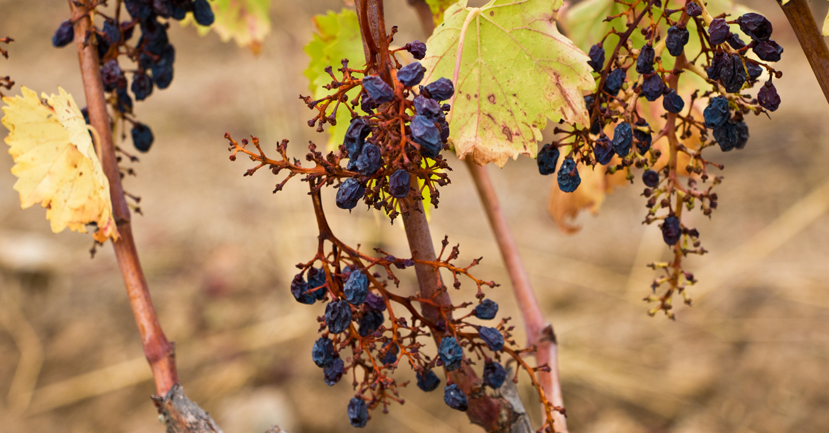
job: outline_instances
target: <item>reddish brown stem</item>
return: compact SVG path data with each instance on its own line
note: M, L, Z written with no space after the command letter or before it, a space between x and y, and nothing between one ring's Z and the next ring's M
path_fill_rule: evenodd
M792 0L784 5L778 0L781 7L793 30L809 62L815 76L828 102L829 102L829 50L817 25L808 4L805 0Z
M472 176L484 209L496 238L501 254L510 277L513 288L525 326L528 346L536 345L536 365L548 365L550 372L538 371L538 380L550 402L555 406L564 407L557 361L557 342L552 326L545 319L536 297L515 240L503 212L490 177L486 168L466 159L467 166ZM567 432L566 418L559 412L555 412L553 416L555 420L555 428L557 432Z
M115 152L104 90L100 72L100 65L94 36L86 40L92 24L87 7L88 2L80 2L76 0L68 0L75 26L74 30L86 100L91 124L97 131L101 141L99 144L102 166L109 182L112 205L120 238L117 242L113 242L116 258L119 265L142 341L144 353L151 367L155 381L157 395L164 396L178 382L173 346L167 339L162 330L156 315L136 250L131 228L129 208L125 199Z

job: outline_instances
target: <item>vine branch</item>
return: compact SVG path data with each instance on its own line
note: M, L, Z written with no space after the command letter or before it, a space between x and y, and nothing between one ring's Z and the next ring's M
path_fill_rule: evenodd
M779 4L791 26L806 56L825 97L829 103L829 50L817 25L808 4L805 0L792 0L784 5L778 0Z

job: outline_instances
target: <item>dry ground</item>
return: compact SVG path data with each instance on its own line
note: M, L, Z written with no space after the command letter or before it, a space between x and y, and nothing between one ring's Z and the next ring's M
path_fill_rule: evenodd
M770 119L750 118L751 141L745 150L717 156L727 167L714 220L698 218L699 229L711 254L687 262L702 282L693 291L695 307L678 307L678 321L647 317L643 301L652 275L643 265L667 254L657 229L640 225L645 208L637 186L613 194L597 217L582 217L583 231L574 236L562 236L544 211L550 179L540 177L529 158L490 169L541 301L560 338L563 385L572 431L582 433L829 432L829 296L826 291L829 191L828 107L788 26L773 2L752 2L774 21L776 38L785 48L779 87L784 104ZM133 219L138 245L163 327L177 345L181 380L191 397L209 410L228 433L255 433L277 423L295 432L349 431L344 409L352 391L345 381L329 389L309 357L321 308L298 306L287 292L294 264L311 256L316 232L303 183L293 182L279 195L270 195L275 179L265 173L243 179L246 162L229 163L222 134L257 134L267 143L290 137L295 147L315 137L296 95L307 90L303 46L310 38L310 16L341 4L333 0L308 0L300 2L277 1L272 11L274 29L258 58L212 35L201 38L174 25L170 33L178 51L174 85L137 105L138 115L155 129L156 145L135 167L139 175L126 181L126 190L141 196L144 215ZM89 237L67 233L52 235L39 207L20 211L7 156L0 159L0 430L9 432L161 432L149 395L154 391L119 274L110 249L89 260ZM37 91L54 91L59 84L82 100L76 53L70 48L56 50L49 45L53 29L67 16L65 1L0 1L2 35L14 36L10 60L0 60L3 74ZM440 208L433 213L432 230L435 240L446 234L461 245L462 259L485 256L478 273L504 285L490 292L506 314L519 318L495 244L464 166L455 160L452 185L444 189ZM406 404L374 417L366 431L476 432L464 415L446 408L440 395L405 389ZM403 230L368 212L341 213L329 204L332 225L344 240L406 256ZM403 0L388 1L389 23L401 25L400 40L423 38ZM816 14L823 17L827 5L816 1ZM411 279L400 290L411 290Z

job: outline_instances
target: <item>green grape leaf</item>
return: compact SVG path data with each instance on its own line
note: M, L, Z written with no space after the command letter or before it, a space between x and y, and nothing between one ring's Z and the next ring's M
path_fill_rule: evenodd
M212 30L216 32L224 43L233 39L241 47L247 47L255 54L259 54L264 38L271 32L271 23L269 13L271 0L211 0L210 4L215 17L214 23L210 26L200 26L195 21L191 13L186 18L180 21L181 26L195 25L199 34L203 37Z
M305 53L310 57L309 66L304 72L309 81L309 86L313 99L321 99L332 92L322 87L332 81L331 77L323 70L330 65L334 71L342 67L341 59L349 59L351 68L359 68L365 64L364 55L357 16L352 9L344 9L339 13L330 12L325 15L318 15L313 18L316 30L312 40L304 48ZM328 149L333 150L343 142L346 130L351 120L351 113L346 107L340 106L336 116L336 125L328 127L329 135ZM349 100L353 99L359 92L358 87L347 93Z
M555 22L562 0L493 0L481 8L467 7L467 0L462 0L447 9L444 21L429 39L427 56L422 63L427 69L425 84L441 77L451 78L456 86L451 112L447 117L451 132L450 139L460 159L470 156L474 162L481 164L493 162L502 167L510 157L515 158L522 154L533 157L537 154L537 143L548 119L586 124L588 119L582 92L596 88L587 63L588 57L557 29Z
M435 22L435 25L439 25L443 20L444 16L444 12L452 5L457 2L454 0L426 0L427 5L429 6Z

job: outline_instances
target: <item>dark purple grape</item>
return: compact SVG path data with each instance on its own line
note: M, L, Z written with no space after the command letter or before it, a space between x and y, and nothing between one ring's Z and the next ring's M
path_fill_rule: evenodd
M490 350L497 352L503 348L504 344L504 340L503 336L500 331L495 328L491 327L481 327L479 330L479 335L484 342L486 343Z
M140 21L146 20L152 13L152 8L150 3L146 0L124 0L125 5L128 12L130 16Z
M430 392L436 389L439 385L442 382L432 370L427 370L424 375L419 372L416 373L417 381L417 387L426 392Z
M708 28L708 31L711 44L716 45L722 44L727 41L731 34L730 29L725 19L717 18L712 21Z
M153 12L157 15L164 18L169 18L171 15L171 6L169 0L153 0L152 2Z
M636 71L641 74L648 74L654 72L653 64L655 57L655 52L653 48L650 44L645 44L640 50L640 52L636 60Z
M633 133L634 138L637 140L636 144L639 155L644 155L650 149L652 142L652 137L650 132L645 131L638 129L641 127L648 128L648 123L644 119L640 118L635 124L636 128L634 128Z
M386 305L384 301L383 297L376 295L370 291L366 299L365 303L367 307L373 310L381 312L386 310Z
M98 40L97 49L99 60L103 60L106 56L109 50L110 46L110 45L107 41L102 38Z
M759 104L764 108L770 111L775 111L780 106L781 100L775 87L771 81L767 81L761 88L758 93L757 98Z
M444 401L447 405L452 408L461 411L466 411L468 408L468 400L466 394L459 388L457 384L451 384L445 387Z
M730 121L718 128L714 129L713 134L714 138L717 142L724 153L732 150L735 148L742 149L745 145L749 137L747 125L743 122L738 122Z
M764 41L759 41L752 50L762 61L776 62L780 60L783 52L783 48L773 40L768 40Z
M691 2L686 3L685 9L687 14L692 17L696 17L701 15L702 11L699 5L693 1L689 1Z
M344 142L344 146L349 158L354 161L359 157L365 142L365 138L372 132L369 124L364 118L357 118L352 120L346 132Z
M732 93L739 92L746 81L748 76L742 62L742 58L737 54L733 54L727 59L725 64L721 70L719 75L720 81L724 86L727 92Z
M689 42L689 31L685 28L680 28L672 25L667 31L666 42L666 47L672 56L679 56L684 50L685 45Z
M380 360L384 365L389 365L393 364L397 361L399 353L399 347L391 341L387 341L382 347L380 352L382 353ZM385 350L385 353L382 352Z
M376 145L369 143L364 146L356 162L357 171L364 175L372 175L383 166L383 161L380 149Z
M414 58L418 60L422 60L425 57L427 50L426 44L415 39L412 43L406 44L406 50L411 53Z
M131 88L136 101L142 101L153 93L153 79L148 75L143 72L136 72L132 77L132 84Z
M353 427L361 428L366 426L368 419L368 411L367 406L364 400L360 398L354 397L349 402L347 411L350 422Z
M746 45L738 35L734 33L733 32L727 41L727 42L733 49L738 50L739 50L745 47Z
M747 73L751 80L757 80L763 72L763 68L758 64L752 61L747 60L745 64Z
M421 115L433 120L439 120L442 114L441 105L435 100L426 98L422 96L418 96L413 100L414 104L415 110L418 115Z
M481 303L477 305L474 309L476 317L483 320L490 320L494 319L497 314L499 307L497 303L489 299L484 299Z
M663 95L665 91L666 87L659 74L654 74L644 79L642 86L642 91L641 93L648 101L653 102Z
M355 306L361 305L365 300L368 294L368 277L363 272L357 271L353 271L344 285L343 291L346 299L349 303Z
M454 336L447 336L442 339L439 346L439 350L438 354L441 360L444 364L447 371L452 371L458 369L461 364L463 356L463 351Z
M378 76L371 75L364 78L362 82L363 86L371 100L377 104L380 104L388 102L394 99L394 90Z
M682 98L672 89L668 89L668 91L664 94L663 99L663 108L667 111L673 113L679 113L684 107L684 102Z
M730 116L729 106L727 97L722 96L717 96L710 99L709 103L703 112L705 124L706 127L711 128L717 128L723 126L728 120Z
M133 109L133 102L127 91L126 86L122 87L118 87L116 92L117 102L117 106L118 110L122 113L128 112L131 113Z
M661 227L664 242L670 246L674 245L679 241L682 231L681 231L679 218L673 215L666 217Z
M601 73L605 60L605 51L601 44L598 44L591 46L588 55L590 59L587 63L591 66L594 72Z
M139 152L148 152L154 140L153 133L149 127L141 123L136 122L131 129L131 134L134 146Z
M324 381L328 386L332 386L340 381L344 373L344 364L341 358L337 357L334 360L323 368Z
M643 172L642 179L645 185L650 188L654 188L658 186L659 182L659 174L655 171L650 169Z
M404 86L411 87L415 86L421 82L423 78L426 69L418 62L413 62L403 67L398 71L397 76L398 79Z
M389 178L389 191L392 196L399 199L405 198L408 194L410 189L410 182L411 182L409 173L403 169L397 169Z
M202 26L209 26L213 23L215 18L212 10L209 3L205 0L195 0L193 4L193 15L197 23Z
M537 155L537 163L540 175L549 175L555 173L557 164L560 154L559 150L555 143L550 143L544 145Z
M361 337L365 337L375 332L384 323L385 319L382 312L371 309L365 311L362 317L358 321L358 333Z
M772 34L773 28L771 22L762 15L755 13L747 13L737 18L736 22L739 24L741 31L755 41L767 41Z
M483 377L484 385L494 389L499 389L503 384L506 378L506 372L504 368L499 362L489 361L484 364Z
M410 126L414 142L421 144L421 152L426 156L434 158L438 156L442 147L441 133L435 125L434 121L424 116L417 115L412 118Z
M83 107L85 108L81 109L81 112L84 118L86 124L90 124L89 114L88 109L87 107Z
M52 40L53 46L58 48L66 46L74 40L74 29L72 23L68 20L63 22L62 22L53 35Z
M139 45L143 45L146 50L155 55L161 55L170 44L166 29L162 24L153 19L139 22L142 33L141 37L139 41Z
M338 355L332 341L326 337L320 337L314 344L312 350L312 359L317 366L321 368L330 364Z
M425 90L432 99L439 101L443 101L451 99L455 91L454 86L451 80L443 77L425 86Z
M121 77L122 71L116 59L105 62L101 68L101 76L105 91L110 92L116 89L118 82Z
M172 45L168 45L163 51L156 62L151 67L153 78L156 86L160 89L165 89L170 85L173 79L173 65L175 61L175 50Z
M723 69L730 63L730 56L721 52L717 52L713 57L710 64L709 68L706 69L707 74L709 79L715 81L719 79Z
M304 304L311 305L315 303L316 299L313 293L308 293L309 287L300 274L296 274L291 283L290 288L291 293L297 302Z
M123 37L125 41L127 41L131 39L133 35L135 27L132 22L133 21L123 21L125 22L121 22L120 26Z
M565 158L559 169L557 177L559 188L564 192L572 192L576 190L579 185L581 180L574 160L570 158Z
M347 330L352 317L351 312L351 308L347 301L343 300L338 300L327 303L324 318L330 332L337 334Z
M174 3L171 9L171 17L176 20L182 20L185 18L188 11L188 8L182 5ZM192 4L189 5L192 7Z
M610 72L607 77L605 81L604 87L604 91L613 96L617 95L621 89L626 77L626 71L621 68L617 68Z
M102 31L104 35L104 39L110 44L114 44L120 42L121 38L121 34L120 27L114 20L110 19L106 19L103 26Z
M612 159L615 154L611 140L606 136L603 133L594 143L593 149L596 162L602 165L606 165L610 163Z
M354 208L365 193L365 186L354 178L347 178L341 185L338 190L336 197L336 204L339 208L349 210Z
M447 143L450 133L449 125L444 118L444 119L438 122L440 128L441 134L441 139L443 143Z
M313 291L313 294L317 300L323 300L327 292L324 288L320 288L326 284L326 277L324 271L321 269L312 267L308 271L307 281L309 286L309 290L318 289L318 290Z
M632 128L627 122L621 122L615 128L612 142L615 153L621 157L627 156L631 148L633 139Z

